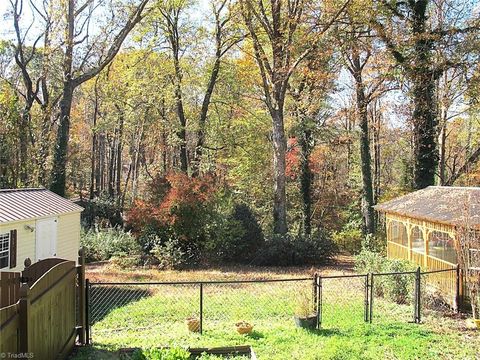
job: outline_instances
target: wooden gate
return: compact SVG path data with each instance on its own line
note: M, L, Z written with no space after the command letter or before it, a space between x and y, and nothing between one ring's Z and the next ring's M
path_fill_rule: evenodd
M84 343L84 312L83 308L84 286L84 267L83 257L81 254L78 267L75 262L61 259L46 259L27 267L21 274L17 273L13 278L24 281L20 286L16 288L9 299L17 297L18 301L6 307L0 308L0 353L23 354L30 353L39 359L63 359L69 354L75 344L75 340L78 334L80 342ZM77 306L78 304L79 315L77 321Z

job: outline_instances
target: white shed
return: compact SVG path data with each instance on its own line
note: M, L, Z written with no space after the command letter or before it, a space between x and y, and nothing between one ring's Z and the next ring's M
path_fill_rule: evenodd
M57 257L76 261L80 244L80 214L83 208L68 200L48 190L41 188L33 189L12 189L0 190L0 271L18 271L24 268L23 262L26 258L30 258L32 262L51 257Z

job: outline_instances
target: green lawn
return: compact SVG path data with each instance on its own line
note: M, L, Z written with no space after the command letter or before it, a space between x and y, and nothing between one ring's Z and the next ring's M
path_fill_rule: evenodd
M324 299L322 329L311 331L295 328L293 320L297 295L311 292L311 282L232 285L210 285L204 287L204 330L202 335L189 333L184 322L185 317L198 315L199 288L195 286L167 286L142 289L124 288L124 293L118 289L101 288L98 293L107 303L108 307L97 307L93 314L97 321L92 327L93 347L80 350L75 359L117 359L116 349L128 347L139 347L145 349L162 346L199 347L209 347L239 345L251 345L260 359L478 359L480 355L480 339L478 331L463 329L464 320L455 320L439 316L435 313L424 316L424 324L413 324L406 322L411 318L412 306L392 304L381 299L375 299L374 324L366 324L363 320L363 293L362 282L349 282L338 288L324 288ZM233 324L241 319L254 323L254 332L249 336L237 334ZM121 306L110 311L117 301Z

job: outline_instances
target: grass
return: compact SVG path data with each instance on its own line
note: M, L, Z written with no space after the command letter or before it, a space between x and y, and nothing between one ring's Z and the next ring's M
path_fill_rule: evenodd
M208 347L242 345L252 345L259 359L379 359L478 359L480 355L480 337L477 331L468 329L462 319L444 317L437 313L430 312L424 316L424 324L408 323L412 313L412 306L395 304L375 298L374 323L369 325L363 321L363 290L361 278L324 283L322 329L313 331L299 329L294 326L293 317L297 295L302 292L311 290L312 282L229 285L206 285L204 289L204 331L202 335L189 333L184 322L185 317L198 315L199 288L195 286L158 286L132 290L126 287L124 294L117 288L111 293L109 288L96 288L111 306L118 299L122 300L119 307L109 312L99 306L95 313L98 321L92 326L93 347L80 350L74 359L118 359L117 349L136 346L145 349L162 346L181 347ZM234 323L243 319L255 325L251 335L240 335L235 332ZM276 277L275 271L271 272L270 277ZM295 275L302 276L301 271L296 271ZM130 295L140 293L138 297Z

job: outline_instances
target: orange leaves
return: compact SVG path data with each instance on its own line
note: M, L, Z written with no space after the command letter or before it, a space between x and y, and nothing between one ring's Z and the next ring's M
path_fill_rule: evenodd
M300 173L301 159L302 155L300 145L298 142L297 138L290 138L287 143L286 164L286 174L291 180L296 180ZM320 173L322 171L324 164L326 160L326 152L328 152L328 148L323 145L317 145L312 151L309 157L308 161L310 170L314 174Z
M165 176L157 176L149 185L149 199L145 201L140 200L135 203L128 213L128 222L132 225L135 230L139 230L144 226L149 225L160 226L174 226L179 222L185 222L187 217L196 213L196 211L207 205L216 192L215 179L209 175L196 178L192 178L183 173L171 173Z
M299 173L300 165L300 158L301 154L300 151L300 147L296 138L289 138L287 142L286 165L286 175L293 180L296 179Z

